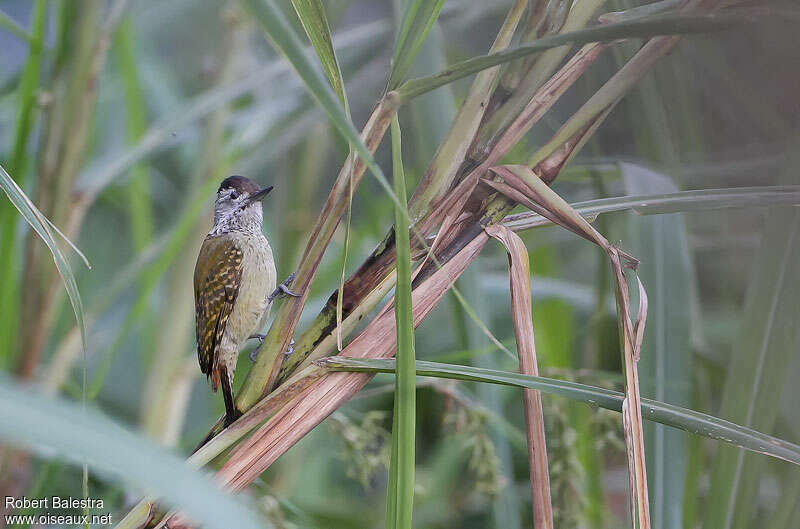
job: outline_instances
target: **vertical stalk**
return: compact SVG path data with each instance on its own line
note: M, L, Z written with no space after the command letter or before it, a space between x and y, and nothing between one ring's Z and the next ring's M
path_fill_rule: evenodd
M395 207L395 224L397 228L397 284L394 302L395 311L397 372L395 383L395 410L393 434L393 450L397 450L397 454L392 456L393 466L390 470L390 482L396 485L396 498L387 497L387 504L396 503L394 510L396 521L387 520L387 526L399 529L410 529L412 520L415 458L415 398L416 392L415 369L414 332L411 298L411 262L408 218L403 214L406 203L406 191L402 159L401 130L396 114L391 123L394 191L402 207Z
M46 0L36 0L32 13L32 32L28 58L22 72L17 94L17 103L19 110L15 127L13 148L7 167L8 172L20 186L24 187L27 165L26 161L27 145L34 118L34 110L39 79L46 11ZM4 200L0 202L0 287L0 314L5 315L0 321L0 366L4 366L14 356L16 349L17 326L18 282L19 249L15 235L18 222L18 213L11 203Z

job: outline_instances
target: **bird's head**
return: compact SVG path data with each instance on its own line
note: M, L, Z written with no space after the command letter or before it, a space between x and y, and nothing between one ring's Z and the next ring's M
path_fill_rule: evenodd
M236 175L223 180L217 192L214 211L214 226L215 232L225 228L230 229L245 228L257 226L260 230L263 217L262 213L261 200L267 196L273 187L269 186L262 189L255 181L245 177Z

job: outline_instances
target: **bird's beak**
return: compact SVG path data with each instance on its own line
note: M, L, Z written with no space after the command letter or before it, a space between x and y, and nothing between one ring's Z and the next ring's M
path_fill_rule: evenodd
M269 194L273 188L273 186L269 186L261 190L250 196L247 201L248 205L259 202Z

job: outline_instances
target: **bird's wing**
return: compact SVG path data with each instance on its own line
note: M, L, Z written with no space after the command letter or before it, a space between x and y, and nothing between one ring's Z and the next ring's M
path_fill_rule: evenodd
M219 347L228 318L232 311L239 289L242 273L243 253L232 238L222 236L205 238L199 254L194 275L195 302L196 308L196 333L198 357L202 372L212 379L213 390L216 390L217 378L212 373Z

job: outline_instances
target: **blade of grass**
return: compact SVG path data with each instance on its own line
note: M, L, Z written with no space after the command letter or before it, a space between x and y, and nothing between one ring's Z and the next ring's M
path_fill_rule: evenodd
M333 46L330 29L323 4L320 0L292 0L292 4L312 45L334 91L339 98L343 107L347 111L348 107L341 70Z
M34 24L34 28L30 34L23 27L4 12L0 10L0 27L20 39L30 44L32 48L37 46L41 46L41 40L36 38L35 21ZM33 16L34 22L36 19L36 15ZM36 13L36 7L34 7L34 13Z
M520 237L503 225L492 225L486 229L487 233L502 243L505 247L508 254L511 297L511 308L519 358L520 372L526 375L538 376L538 369L534 336L528 252ZM543 414L540 392L531 390L524 390L524 409L527 427L526 431L527 435L534 527L549 529L554 528Z
M398 205L398 200L380 168L373 159L372 154L363 142L344 109L337 101L337 97L322 76L305 55L303 47L291 26L273 0L244 0L246 4L275 46L287 59L301 78L309 92L318 104L328 115L332 123L344 138L351 144L395 204Z
M394 47L391 71L387 85L387 90L394 90L404 80L414 61L431 28L438 17L445 0L409 0L407 5Z
M398 94L402 101L407 100L485 69L552 48L568 44L583 44L595 42L608 42L621 39L634 38L647 38L660 35L679 35L697 33L705 33L730 29L767 18L773 18L777 15L771 11L738 9L716 14L690 14L686 13L666 14L629 21L624 21L581 30L544 37L518 47L492 54L474 57L455 64L439 74L422 78L409 80L397 87Z
M677 428L696 435L713 439L795 464L800 466L800 446L788 442L735 423L696 411L648 399L642 399L643 418ZM512 372L433 362L416 361L416 376L426 376L504 385L538 390L542 392L584 402L590 405L621 412L625 394L615 391L572 382L542 377L535 377ZM396 362L392 359L354 358L337 356L318 360L318 364L332 371L343 371L361 373L394 373Z
M393 449L397 449L397 454L392 456L394 466L390 467L390 480L396 489L394 498L387 496L387 504L396 503L394 509L387 508L387 512L394 511L395 516L394 520L387 519L387 526L399 529L410 529L412 520L414 483L415 455L415 430L416 398L414 336L414 330L411 300L411 262L408 218L403 216L403 208L395 207L395 214L397 261L397 279L394 302L396 333L396 354L398 361L398 373L396 378L394 427L392 431L393 441ZM405 179L402 160L401 131L396 114L392 121L392 148L394 191L404 207L406 198Z
M84 353L86 348L83 306L75 278L70 265L50 230L49 222L24 193L1 165L0 168L0 185L14 206L37 233L47 246L51 253L56 266L63 282L72 306L78 326L81 330L81 337Z
M682 191L674 193L607 198L571 203L572 207L591 222L600 214L631 210L641 215L658 215L679 212L704 211L716 209L762 207L786 204L800 204L800 186L764 186L762 187L751 187ZM537 213L527 212L507 216L503 222L507 226L517 231L543 226L552 225L551 221Z

